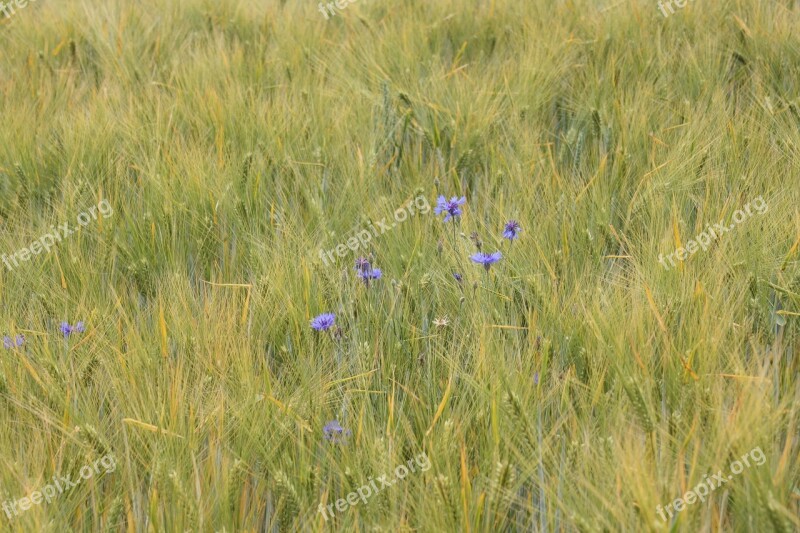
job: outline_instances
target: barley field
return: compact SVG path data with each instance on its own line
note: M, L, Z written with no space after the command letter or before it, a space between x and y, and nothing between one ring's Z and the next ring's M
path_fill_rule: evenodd
M3 532L212 532L367 531L484 532L799 531L800 516L800 2L791 0L312 0L5 0L0 6L0 428L0 494Z

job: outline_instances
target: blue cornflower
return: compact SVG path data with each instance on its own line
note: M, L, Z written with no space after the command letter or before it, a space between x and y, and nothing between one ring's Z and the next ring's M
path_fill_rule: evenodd
M480 252L474 254L469 258L474 262L483 265L487 272L489 271L491 265L502 259L502 255L499 251L491 254Z
M461 283L463 280L463 278L461 274L456 272L453 272L453 276L458 283Z
M24 343L25 339L23 335L18 335L13 339L6 335L3 338L3 344L5 349L10 349L21 346Z
M334 326L335 320L335 314L331 313L323 313L311 320L311 326L314 330L319 331L325 331L329 329Z
M328 422L327 422L323 428L323 435L326 440L336 443L344 442L351 434L351 430L342 428L338 421L333 420Z
M519 223L515 220L510 220L504 225L503 237L511 241L518 238L518 234L521 230Z
M63 321L60 325L60 330L65 338L70 336L74 332L81 333L85 331L84 322L80 320L76 325L72 326L67 322Z
M445 212L444 222L448 222L451 218L460 216L462 213L460 206L466 203L466 198L464 197L459 198L454 196L449 201L443 196L439 196L437 200L437 204L434 210L435 214L438 215Z

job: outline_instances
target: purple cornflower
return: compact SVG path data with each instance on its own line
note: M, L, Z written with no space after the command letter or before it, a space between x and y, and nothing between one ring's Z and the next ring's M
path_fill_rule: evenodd
M443 196L439 196L437 200L437 204L434 210L435 214L438 215L445 212L444 222L448 221L452 218L460 216L462 213L460 206L466 203L466 198L464 197L459 198L454 196L449 201Z
M539 384L539 373L537 372L536 371L533 377L534 384Z
M382 278L382 271L377 268L373 268L367 271L358 271L357 276L362 279L366 284L371 280L376 280Z
M65 338L70 336L74 332L81 333L85 331L84 322L80 320L76 325L72 326L67 322L63 321L60 325L60 330Z
M312 319L310 324L312 328L317 331L325 331L329 329L334 326L335 320L335 314L331 313L323 313Z
M358 257L355 262L355 269L359 278L367 285L369 285L370 280L374 280L381 279L382 275L382 271L377 268L372 268L370 261L363 257Z
M463 279L462 275L460 273L454 272L453 271L453 276L458 283L462 283Z
M7 335L3 337L3 344L5 349L10 349L21 346L24 343L25 339L23 335L18 335L13 339Z
M490 254L479 252L469 257L474 263L482 264L486 270L488 272L492 264L498 261L502 258L502 254L499 251L494 253Z
M368 259L364 257L358 257L355 262L355 270L361 272L370 271L371 265Z
M504 225L503 237L511 241L518 238L518 234L521 230L519 223L515 220L510 220Z
M333 420L328 422L327 422L323 428L323 435L326 440L336 443L344 442L351 434L351 430L342 428L338 421Z

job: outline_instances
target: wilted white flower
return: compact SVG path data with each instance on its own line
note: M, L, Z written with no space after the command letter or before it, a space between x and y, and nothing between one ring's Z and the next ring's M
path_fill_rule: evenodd
M436 318L433 321L434 326L438 328L449 326L450 322L449 318L446 314L445 316Z

